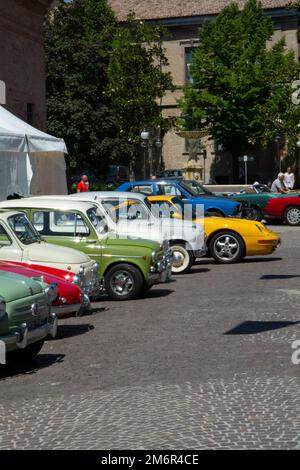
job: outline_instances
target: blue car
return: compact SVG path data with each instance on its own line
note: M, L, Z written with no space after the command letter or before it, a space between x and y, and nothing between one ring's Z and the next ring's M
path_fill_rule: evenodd
M120 185L116 190L121 192L128 191L132 191L142 193L148 195L173 195L180 196L185 202L191 204L194 208L197 204L201 204L204 206L204 210L212 214L223 216L230 216L241 217L243 214L244 205L240 202L231 200L225 197L221 197L215 196L204 188L201 184L196 181L190 180L184 180L180 178L176 178L174 179L160 179L130 182L126 182Z

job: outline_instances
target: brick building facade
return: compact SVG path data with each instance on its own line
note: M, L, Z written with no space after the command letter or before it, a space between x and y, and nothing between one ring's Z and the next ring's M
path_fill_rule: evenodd
M127 14L131 11L135 12L138 19L145 20L150 24L158 24L166 26L171 34L164 42L172 74L178 91L165 97L163 101L163 111L165 115L179 116L177 101L182 94L182 87L188 78L188 68L192 49L197 43L197 31L205 19L212 18L231 2L230 0L191 0L187 3L180 0L109 0L120 21L125 21ZM297 36L299 25L298 11L286 8L290 4L290 0L262 0L262 4L265 10L265 14L271 17L274 21L275 31L272 41L285 37L288 49L293 49L297 58L299 58L299 46ZM230 182L232 175L232 165L231 158L215 147L214 142L204 138L206 150L206 160L200 152L194 173L198 177L206 182L215 181L223 183ZM173 132L169 132L165 137L163 148L163 158L166 169L183 168L188 165L188 155L185 141ZM256 155L254 162L249 165L250 177L257 179L258 177L266 181L271 178L276 170L276 148L274 144L274 148ZM247 0L234 0L242 8ZM204 175L204 166L206 166Z
M47 10L51 6L52 0L0 0L0 80L6 84L6 108L22 119L41 129L45 129L46 123L45 73L44 56L43 20Z

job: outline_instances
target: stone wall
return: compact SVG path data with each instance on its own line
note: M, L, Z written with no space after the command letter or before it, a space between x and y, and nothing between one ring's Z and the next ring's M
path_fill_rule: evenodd
M0 5L0 79L6 83L6 108L22 119L27 121L27 105L33 105L31 108L34 126L45 130L46 120L45 77L43 32L43 22L44 16L52 0L1 0Z

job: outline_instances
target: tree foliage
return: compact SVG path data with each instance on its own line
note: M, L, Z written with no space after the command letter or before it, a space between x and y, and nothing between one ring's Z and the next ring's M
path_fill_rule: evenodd
M145 126L151 129L159 129L166 130L170 125L170 120L162 118L159 100L168 91L174 89L171 74L162 70L169 64L162 46L162 36L167 33L159 27L148 27L142 22L135 19L134 15L129 15L125 27L120 27L117 32L112 43L111 58L108 70L109 84L108 93L116 107L120 124L120 134L128 136L129 142L137 142L141 130L141 126Z
M265 16L260 3L256 0L248 0L243 10L239 11L237 4L232 4L225 8L214 21L206 21L199 31L199 44L194 52L192 65L190 70L193 82L185 87L184 96L181 102L182 116L181 125L186 128L190 128L193 121L197 121L199 126L209 126L212 137L235 155L240 155L255 146L265 146L276 138L279 131L291 144L295 142L300 114L299 108L292 103L292 84L299 76L300 69L292 51L287 52L283 40L268 47L267 44L271 37L274 29L271 19Z
M156 100L172 85L170 75L162 72L159 64L167 64L162 48L158 45L159 33L157 29L150 28L130 17L126 27L117 23L114 13L106 0L74 0L66 5L62 0L59 6L51 12L46 22L46 54L48 131L65 139L68 147L70 164L77 167L100 171L109 163L114 162L127 164L134 154L136 138L140 134L141 126L165 126Z

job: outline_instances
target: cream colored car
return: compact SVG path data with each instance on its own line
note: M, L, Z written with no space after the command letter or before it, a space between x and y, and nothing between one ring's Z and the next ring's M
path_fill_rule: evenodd
M19 211L0 210L0 259L6 261L11 261L22 264L31 264L52 267L70 272L70 279L80 287L85 294L90 295L97 295L101 289L100 282L98 276L98 264L93 261L85 254L74 249L58 246L45 242L29 221L24 213Z

